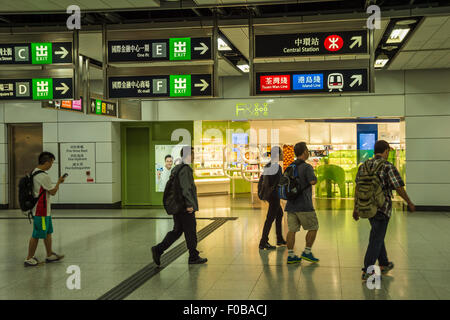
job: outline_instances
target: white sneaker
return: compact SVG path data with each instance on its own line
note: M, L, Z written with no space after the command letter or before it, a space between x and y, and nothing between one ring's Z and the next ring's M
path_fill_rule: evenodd
M32 259L26 259L24 262L24 266L27 267L37 266L39 262L38 261L35 257L30 258Z
M64 259L64 255L59 255L54 252L52 252L52 255L47 257L46 260L47 263L52 262L58 261L62 259L63 257Z

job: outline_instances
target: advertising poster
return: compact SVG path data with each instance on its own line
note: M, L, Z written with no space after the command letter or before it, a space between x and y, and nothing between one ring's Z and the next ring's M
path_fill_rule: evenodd
M70 183L95 183L95 143L60 143L61 157L61 175L66 173L69 175L65 182Z
M182 145L155 145L155 178L156 192L163 192L167 182L169 179L171 171L174 167L182 162L180 154L181 150L184 146Z

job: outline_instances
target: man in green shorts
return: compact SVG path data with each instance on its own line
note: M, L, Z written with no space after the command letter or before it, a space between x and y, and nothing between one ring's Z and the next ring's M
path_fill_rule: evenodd
M29 242L29 248L28 255L24 263L25 266L37 266L39 262L34 255L36 251L39 240L43 238L47 253L46 262L52 262L60 260L65 256L59 255L52 251L52 237L53 229L51 215L51 196L53 196L57 193L60 184L64 182L65 178L64 177L60 177L55 187L53 187L51 180L46 171L50 170L55 159L55 156L49 152L42 152L38 158L39 164L36 169L33 170L33 189L34 197L39 199L32 211L33 215L33 231L32 236Z

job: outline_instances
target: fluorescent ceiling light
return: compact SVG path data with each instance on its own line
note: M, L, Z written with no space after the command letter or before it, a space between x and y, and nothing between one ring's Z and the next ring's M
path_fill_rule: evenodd
M387 44L396 43L401 43L404 39L410 30L410 28L395 28L391 33L387 41L386 42Z
M387 56L383 54L379 56L378 56L375 62L374 68L382 68L386 65L389 60L389 56L388 58Z
M245 63L238 63L237 66L239 69L245 73L248 73L250 70L250 68L248 64L244 62Z
M232 49L222 38L218 38L218 50L221 51L231 51Z

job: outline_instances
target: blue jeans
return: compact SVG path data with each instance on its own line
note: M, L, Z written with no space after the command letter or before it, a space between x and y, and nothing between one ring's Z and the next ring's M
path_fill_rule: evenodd
M387 266L389 263L386 250L384 241L388 225L389 219L386 215L381 212L377 212L375 216L369 219L372 228L370 233L369 242L364 261L364 267L363 271L366 271L369 266L375 265L376 261L378 260L380 266Z

